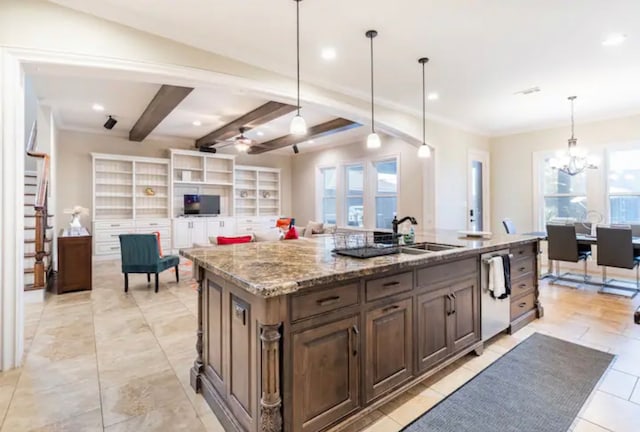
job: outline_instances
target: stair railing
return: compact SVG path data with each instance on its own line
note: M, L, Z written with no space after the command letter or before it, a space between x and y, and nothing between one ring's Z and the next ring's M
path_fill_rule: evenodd
M34 208L35 210L35 251L34 280L33 289L45 288L45 277L48 270L45 266L44 260L47 255L46 248L46 236L48 225L48 216L47 199L50 171L50 156L46 153L37 152L37 122L33 122L26 150L26 154L30 156L42 160L38 165L37 174L37 185Z

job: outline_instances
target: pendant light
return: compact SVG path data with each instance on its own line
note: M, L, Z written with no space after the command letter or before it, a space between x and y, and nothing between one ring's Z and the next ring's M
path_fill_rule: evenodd
M290 126L290 133L294 135L303 135L307 134L307 125L300 113L301 106L300 105L300 16L299 7L301 0L294 0L296 3L296 37L297 55L296 53L297 61L297 114L292 120Z
M559 158L554 158L550 160L550 164L553 169L556 169L570 176L574 176L581 173L587 169L598 169L598 164L596 159L587 155L585 152L577 148L577 140L574 135L574 102L577 97L575 96L571 96L567 98L571 104L571 137L568 141L568 149L566 153L559 156Z
M371 78L371 132L367 138L367 149L376 149L381 147L381 143L380 138L375 131L374 103L374 80L373 57L373 40L379 33L375 30L370 30L365 33L366 37L370 39L371 61L371 66L370 70Z
M431 151L430 147L426 143L426 79L425 66L429 59L425 57L418 59L418 61L422 66L422 144L419 148L418 153L418 158L429 158L431 155Z

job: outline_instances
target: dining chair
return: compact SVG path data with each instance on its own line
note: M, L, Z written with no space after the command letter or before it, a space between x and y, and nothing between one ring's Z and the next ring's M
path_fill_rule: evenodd
M606 288L615 288L615 290L631 291L633 298L640 290L640 251L634 249L632 230L630 227L605 227L597 226L597 264L602 267L602 289L599 291L604 293ZM607 266L608 267L636 270L636 289L618 285L612 285L613 279L607 280L606 273Z
M516 229L515 225L511 219L510 218L506 218L502 220L502 223L507 234L516 234Z
M588 235L586 236L591 235L592 224L588 222L577 222L573 225L575 225L576 231L577 234Z
M155 292L157 293L159 289L159 273L170 268L174 267L176 275L176 282L179 282L179 256L174 255L160 256L157 238L155 234L121 234L119 236L121 247L121 268L124 275L124 291L128 293L128 277L129 273L147 274L147 282L150 282L150 274L155 274Z
M635 237L640 237L640 224L632 224L630 225L632 232L632 236Z
M587 271L587 259L592 255L591 246L579 244L576 235L576 228L574 224L549 224L546 226L548 238L548 260L555 261L556 269L556 274L552 283L560 279L563 279L572 273L567 272L561 275L559 271L559 261L577 263L583 260L584 264L583 281L586 283L589 278Z

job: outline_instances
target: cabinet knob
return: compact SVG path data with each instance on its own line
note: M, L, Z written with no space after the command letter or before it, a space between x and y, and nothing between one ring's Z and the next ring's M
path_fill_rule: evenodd
M320 306L327 306L339 302L340 298L340 296L332 296L334 297L330 297L326 298L317 300L317 304Z
M401 283L397 281L393 281L391 282L387 282L382 285L382 286L386 288L389 287L396 286L400 284Z

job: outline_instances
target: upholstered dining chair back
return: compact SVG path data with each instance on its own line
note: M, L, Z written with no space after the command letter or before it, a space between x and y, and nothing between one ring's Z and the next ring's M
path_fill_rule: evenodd
M605 227L597 226L597 264L602 266L633 269L634 267L634 253L631 228Z
M510 218L504 218L502 222L504 227L507 234L516 234L516 228L514 223L513 222Z
M590 235L591 233L592 224L588 222L582 223L584 222L577 222L573 225L575 225L576 231L577 234Z
M640 224L633 224L631 225L630 225L632 232L632 236L635 237L640 237Z
M574 224L548 224L546 227L548 238L548 259L556 261L579 262L579 250L576 235L576 228Z

